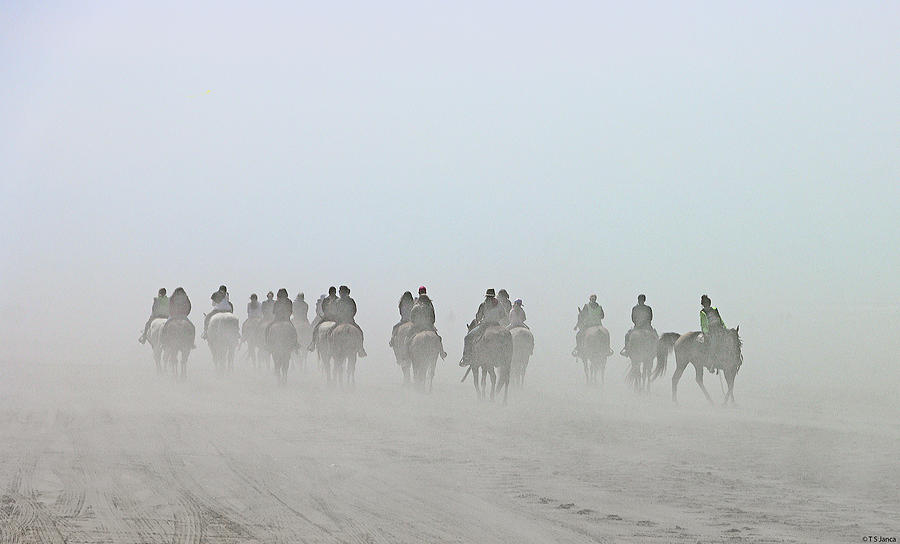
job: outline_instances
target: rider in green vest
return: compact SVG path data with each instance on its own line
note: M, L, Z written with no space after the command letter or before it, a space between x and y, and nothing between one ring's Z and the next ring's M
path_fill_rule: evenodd
M708 369L713 372L717 364L717 351L720 340L726 329L724 322L716 308L711 306L711 300L705 293L701 298L700 322L702 334L700 338L700 342L707 344Z
M146 342L151 322L157 318L169 318L169 299L166 294L167 292L165 288L160 288L158 292L158 296L154 298L150 317L145 324L143 333L139 339L139 343L143 344Z

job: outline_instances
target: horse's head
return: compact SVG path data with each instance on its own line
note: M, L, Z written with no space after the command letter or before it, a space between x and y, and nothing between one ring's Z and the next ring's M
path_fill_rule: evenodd
M743 361L742 350L742 341L739 335L739 327L732 329L726 329L725 333L722 338L722 344L721 348L722 360L727 363L733 363L737 369L740 367Z

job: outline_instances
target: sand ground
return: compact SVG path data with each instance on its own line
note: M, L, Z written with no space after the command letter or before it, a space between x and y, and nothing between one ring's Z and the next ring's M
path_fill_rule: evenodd
M738 389L738 408L713 408L706 405L689 375L682 382L682 403L675 407L669 400L669 380L654 384L654 394L639 398L624 389L619 369L611 372L604 392L581 385L578 367L566 366L567 379L543 382L533 379L523 392L514 392L508 405L476 401L470 382L460 385L458 367L442 363L432 396L402 388L392 362L365 360L354 392L329 390L315 371L293 372L286 387L277 387L271 375L240 365L232 375L216 377L204 356L196 357L185 384L156 375L149 360L93 365L4 363L0 373L0 543L163 542L512 542L861 542L865 535L900 536L900 425L896 400L862 392L798 391L790 387ZM709 376L710 390L721 396L715 376Z

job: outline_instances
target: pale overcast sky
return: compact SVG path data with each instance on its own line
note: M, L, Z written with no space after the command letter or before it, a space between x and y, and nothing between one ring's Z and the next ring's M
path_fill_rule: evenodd
M135 340L158 287L187 287L199 322L211 291L226 282L239 309L251 291L304 289L311 301L331 284L351 284L374 356L388 358L386 343L400 293L426 283L438 303L438 326L455 349L486 287L505 287L524 300L544 358L565 357L571 347L575 307L595 291L606 309L614 345L620 347L636 294L646 292L660 331L697 329L700 293L709 293L729 324L742 324L751 372L797 379L811 372L843 379L850 357L896 382L900 323L900 183L900 2L480 2L270 3L240 6L222 3L0 3L0 212L4 217L0 250L0 359L111 359L146 355ZM88 325L72 328L64 315L76 315Z

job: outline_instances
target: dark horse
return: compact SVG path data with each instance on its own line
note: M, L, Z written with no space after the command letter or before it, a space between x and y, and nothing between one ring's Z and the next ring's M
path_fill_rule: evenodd
M163 358L172 368L175 378L182 381L186 379L186 367L189 354L194 347L195 333L195 326L185 317L176 317L168 320L163 327L161 333L161 338ZM180 374L178 368L180 363Z
M290 364L291 354L300 348L297 338L297 333L291 321L285 320L273 322L268 328L266 336L266 346L273 359L275 375L279 384L284 385L287 380L287 375Z
M488 373L491 377L491 390L490 397L493 401L498 387L498 376L494 368L499 369L499 389L503 390L504 394L503 403L507 402L513 351L512 336L506 328L500 325L491 325L486 328L480 340L473 345L473 361L463 378L464 382L470 370L472 372L476 392L479 399L484 399L486 395L486 380ZM482 374L480 387L478 380L479 368Z
M652 375L653 380L664 374L666 370L667 358L669 350L674 349L676 361L676 369L672 378L672 401L677 403L677 385L685 369L689 363L694 365L696 376L696 381L709 402L713 402L703 382L703 368L710 368L710 359L707 355L708 343L699 341L700 332L694 331L680 336L676 333L665 333L658 342L657 359L657 365ZM730 400L734 403L734 380L743 362L743 357L741 352L742 344L738 328L732 329L727 329L722 333L718 343L718 352L713 360L717 361L717 368L723 371L728 387L725 397L725 405Z

